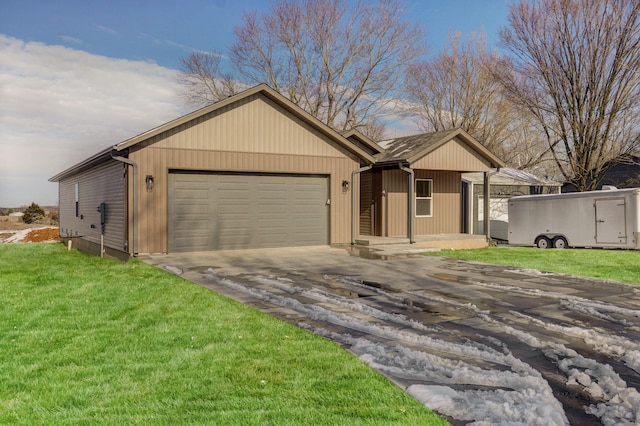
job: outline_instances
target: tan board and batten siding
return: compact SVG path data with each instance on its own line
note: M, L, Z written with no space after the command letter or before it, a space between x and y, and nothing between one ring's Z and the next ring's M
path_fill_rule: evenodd
M104 245L126 252L125 207L125 193L126 171L122 163L112 161L103 163L74 175L59 182L60 236L64 238L79 237L99 245L101 232L100 215L97 208L101 202L107 205L104 239ZM78 216L76 217L75 199L76 195L76 183L78 187Z
M139 208L138 223L139 229L138 252L143 253L167 252L169 247L168 234L168 182L169 172L188 171L262 173L326 176L329 182L330 203L329 208L329 242L333 244L350 242L350 192L342 191L342 181L350 181L352 171L360 167L360 159L326 135L261 93L256 93L230 105L220 108L154 136L130 148L129 159L139 164ZM154 189L146 191L145 178L148 174L154 176Z
M461 173L467 171L490 171L492 165L490 157L483 156L475 149L473 143L468 143L459 136L455 136L443 142L435 149L424 154L419 153L408 162L414 171L414 179L429 179L433 181L432 215L427 217L414 216L414 235L461 233L463 228L462 222ZM408 231L407 172L397 169L386 169L381 172L374 172L369 176L364 176L364 182L372 178L373 192L379 192L384 195L376 198L374 194L375 205L368 211L366 207L361 205L360 218L361 222L360 231L363 233L368 231L376 235L393 237L406 236ZM367 224L369 218L373 218L375 225ZM368 194L362 194L363 198Z
M461 203L460 194L461 180L460 173L448 171L415 170L415 179L433 179L433 217L415 217L415 235L421 235L448 233L461 233ZM397 237L407 235L407 173L401 170L384 170L382 180L383 190L386 196L382 197L378 216L381 220L381 231L383 236Z
M469 171L489 171L492 166L488 159L483 158L467 144L462 141L459 137L454 137L446 144L431 152L415 162L411 163L411 168L416 169L448 170L464 172Z

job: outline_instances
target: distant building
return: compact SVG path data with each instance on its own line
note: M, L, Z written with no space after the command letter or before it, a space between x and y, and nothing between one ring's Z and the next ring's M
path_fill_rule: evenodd
M632 155L621 160L617 160L605 174L602 180L599 184L596 189L601 190L603 186L613 186L619 189L633 188L640 187L640 156L636 155ZM577 190L573 184L569 183L565 183L562 187L562 192L577 192Z
M13 212L8 215L9 219L9 223L10 222L18 223L23 222L23 218L24 214L21 212Z
M492 239L504 240L508 239L507 227L508 223L508 200L513 197L523 195L560 193L562 184L545 178L541 178L527 172L512 168L502 168L496 173L490 176L490 231ZM464 173L462 177L464 189L467 195L468 215L465 225L469 227L468 233L479 234L484 234L484 194L483 173Z

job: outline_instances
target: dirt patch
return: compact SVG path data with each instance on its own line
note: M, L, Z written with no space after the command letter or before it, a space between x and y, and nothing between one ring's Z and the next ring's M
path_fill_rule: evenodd
M59 239L59 228L44 228L30 231L20 242L36 242L55 241Z
M59 241L59 227L42 227L44 228L29 229L25 229L17 231L0 231L0 242L4 242L8 243L15 242L42 242Z

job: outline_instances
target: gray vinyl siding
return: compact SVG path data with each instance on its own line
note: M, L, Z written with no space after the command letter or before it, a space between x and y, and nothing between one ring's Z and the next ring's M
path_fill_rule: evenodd
M60 234L62 238L77 237L99 244L101 231L100 216L97 208L103 201L106 205L104 245L120 251L126 251L125 196L125 169L123 163L115 161L107 161L82 172L61 180L59 184ZM75 195L76 183L79 189L78 200L78 215L76 218Z
M279 247L322 245L328 244L328 178L324 176L303 176L295 175L188 173L169 173L169 252Z

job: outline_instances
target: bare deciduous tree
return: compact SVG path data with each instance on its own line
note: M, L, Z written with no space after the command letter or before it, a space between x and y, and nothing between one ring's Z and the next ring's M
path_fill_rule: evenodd
M222 71L221 66L222 54L214 52L196 51L181 59L181 69L178 74L178 80L180 87L179 95L184 101L186 105L193 107L198 107L215 102L233 95L241 90L239 83L233 79L231 74Z
M265 82L328 125L339 131L362 128L387 113L385 109L390 97L396 94L402 82L401 76L406 66L425 50L421 47L422 32L418 26L412 25L404 19L401 3L397 0L380 0L375 3L364 1L348 2L344 0L278 0L269 12L259 15L255 13L245 14L242 25L234 28L236 39L231 49L230 58L241 76L252 84Z
M640 97L640 3L636 0L529 0L510 5L509 26L501 31L501 40L512 55L499 75L512 100L527 109L536 119L545 136L555 162L564 177L582 191L596 188L610 161L637 150Z
M426 131L436 131L459 127L467 132L511 166L522 168L531 168L539 164L545 157L546 148L535 135L531 128L529 116L518 108L503 95L501 84L495 79L494 70L500 60L499 55L487 49L484 33L474 34L463 40L460 33L450 34L449 44L436 56L428 60L412 64L407 72L406 89L414 112L419 117L418 125Z

